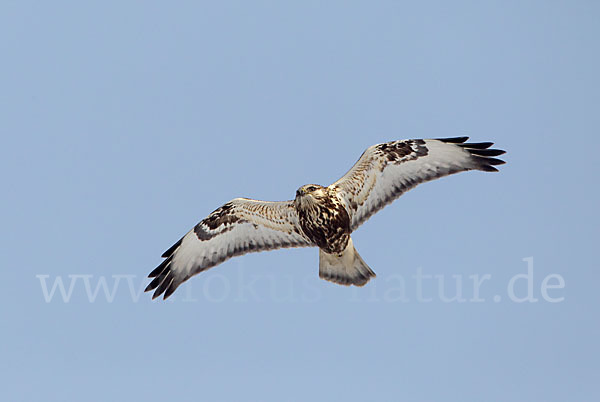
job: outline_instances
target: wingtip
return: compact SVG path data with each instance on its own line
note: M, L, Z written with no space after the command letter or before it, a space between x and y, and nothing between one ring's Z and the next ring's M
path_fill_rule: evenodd
M473 149L467 148L470 153L475 155L487 157L491 157L498 156L502 155L506 153L506 151L499 149Z
M471 168L489 172L498 172L498 168L493 167L507 163L503 160L495 158L495 157L506 154L506 151L501 149L495 149L489 148L495 144L491 142L471 143L466 142L454 143L470 154L474 164Z
M440 138L436 138L436 140L448 143L461 144L465 142L470 138L466 136L462 136L464 137L460 137Z
M474 158L476 162L476 168L488 172L496 172L500 171L494 166L502 165L506 163L504 160L494 158L475 156Z
M163 258L167 258L174 254L174 253L179 246L181 245L183 238L182 238L174 244L160 256Z
M494 145L494 143L492 142L483 142L479 143L469 143L457 144L463 148L467 148L471 150L475 149L482 150L487 149Z
M155 289L160 285L164 278L164 276L157 276L149 283L145 289L145 292L147 292Z
M494 158L485 158L486 162L491 165L501 165L506 163L505 161L500 159Z
M164 294L163 300L165 300L171 296L175 291L179 285L175 285L175 282L173 281L166 290Z
M171 261L171 257L168 257L152 271L148 274L148 278L154 278L161 275L165 270L168 266Z

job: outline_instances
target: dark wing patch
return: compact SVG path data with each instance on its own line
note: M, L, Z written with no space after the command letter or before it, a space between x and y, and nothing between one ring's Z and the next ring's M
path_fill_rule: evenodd
M202 224L208 227L209 229L214 230L223 225L229 225L238 222L240 219L240 217L234 213L234 206L232 202L229 202L212 212L207 218L202 221Z
M404 141L397 141L375 145L375 148L384 155L388 162L399 163L405 160L408 155L413 159L427 155L428 151L423 140L406 140Z

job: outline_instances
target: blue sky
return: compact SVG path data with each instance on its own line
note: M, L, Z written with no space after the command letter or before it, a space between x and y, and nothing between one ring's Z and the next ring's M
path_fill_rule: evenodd
M598 241L600 89L599 4L593 1L379 2L175 2L4 2L0 6L0 75L3 268L1 374L4 399L14 401L199 400L216 401L399 400L414 401L594 401L599 399ZM302 183L328 184L340 177L369 145L394 139L469 136L476 141L493 141L508 152L499 174L470 172L421 185L372 218L353 235L356 249L379 276L362 289L339 287L319 279L317 249L284 250L238 257L189 281L167 302L151 302L149 295L137 293L148 283L144 278L160 261L159 255L201 218L228 200L240 196L271 200L290 199ZM455 294L458 281L464 301L444 299ZM472 284L482 279L477 298Z

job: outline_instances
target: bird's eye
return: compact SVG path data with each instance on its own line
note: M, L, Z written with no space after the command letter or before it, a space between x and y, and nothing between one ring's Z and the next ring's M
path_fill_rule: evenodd
M316 187L314 186L309 186L308 188L308 192L309 191L311 192L316 190Z

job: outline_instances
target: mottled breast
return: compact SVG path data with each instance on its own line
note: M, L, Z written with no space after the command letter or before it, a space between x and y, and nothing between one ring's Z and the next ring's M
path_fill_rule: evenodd
M300 225L305 235L320 248L326 252L332 254L337 254L342 252L346 247L351 233L349 216L343 205L333 193L328 196L321 198L315 203L308 207L299 208L298 212Z

